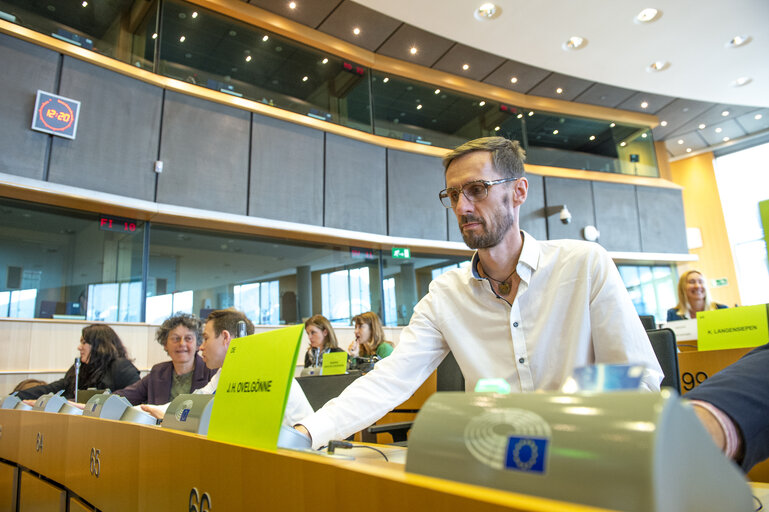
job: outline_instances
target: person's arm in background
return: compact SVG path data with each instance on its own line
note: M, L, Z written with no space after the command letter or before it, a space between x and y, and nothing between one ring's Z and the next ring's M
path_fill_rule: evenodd
M18 392L18 397L23 400L28 399L36 399L45 394L50 393L55 393L62 389L66 389L66 379L63 378L48 384L43 384Z
M736 460L747 473L755 464L769 458L769 343L753 350L731 365L714 374L698 386L684 395L686 399L708 403L717 411L699 411L702 407L695 405L695 411L716 443L721 449L728 448L728 455ZM730 423L734 428L736 446L728 446ZM719 419L718 411L724 415Z
M150 374L145 376L145 377L122 389L115 391L115 394L126 398L133 406L149 402L148 401L148 391L150 378Z
M116 390L123 389L139 380L140 372L128 359L122 358L118 358L113 363L111 367L111 382L109 386L111 389Z

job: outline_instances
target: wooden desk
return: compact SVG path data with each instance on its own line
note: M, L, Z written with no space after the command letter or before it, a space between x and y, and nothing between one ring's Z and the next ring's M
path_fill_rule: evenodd
M15 439L23 440L17 457L0 466L0 479L9 479L16 463L32 468L21 460L35 464L35 470L55 483L46 482L27 470L22 470L21 497L39 502L40 509L63 511L68 501L75 511L91 510L89 505L108 511L165 510L192 510L191 505L197 505L199 510L279 510L283 512L310 510L314 512L377 511L432 509L448 512L553 511L586 512L598 509L406 473L402 464L381 462L375 459L338 460L314 454L280 450L274 452L252 449L209 440L204 437L153 427L92 418L31 411L0 410L0 453L13 453L8 444ZM34 450L38 432L43 432L43 450ZM98 466L93 465L92 448L98 449ZM11 509L11 503L1 502L0 510ZM0 500L8 498L0 484Z

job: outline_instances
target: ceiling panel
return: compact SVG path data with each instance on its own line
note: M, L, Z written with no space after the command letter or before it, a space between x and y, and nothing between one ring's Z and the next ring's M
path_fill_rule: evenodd
M766 108L762 109L757 109L741 116L737 117L737 122L749 133L754 133L760 131L769 129L769 109Z
M636 92L631 90L598 83L594 83L574 99L576 102L613 108L620 104L632 96Z
M302 0L295 2L296 6L294 9L289 8L289 2L286 0L250 0L248 3L292 20L309 26L316 29L323 21L343 0Z
M594 83L589 81L556 73L552 73L533 88L526 92L533 95L570 101L589 88ZM560 87L561 93L556 92Z
M373 10L350 1L346 0L335 9L322 23L317 29L328 34L373 52L378 48L392 35L402 22L379 13ZM356 36L353 31L356 27L360 29L360 33Z
M757 109L754 107L750 107L733 105L717 104L696 118L698 123L703 123L708 126L715 125L725 120L737 118L747 114ZM726 111L727 115L723 115Z
M651 114L660 110L672 102L674 98L667 96L660 95L641 92L637 92L617 107L620 109ZM648 104L645 109L641 105L645 102Z
M403 24L378 48L377 53L431 68L449 49L455 42L420 29L411 25ZM413 46L418 49L416 54L411 54L410 50Z
M665 145L671 156L675 157L685 155L689 152L695 152L708 146L707 142L695 132L691 132L678 137L669 139L665 141Z
M677 98L654 114L660 119L661 124L653 129L653 135L655 140L661 140L670 136L696 131L699 123L697 119L700 115L713 107L713 103ZM661 125L665 122L665 126Z
M715 145L745 136L746 133L735 119L729 119L719 123L708 126L704 129L698 131L698 134L707 141L709 145Z
M455 44L432 68L475 80L481 81L494 71L504 62L503 58L463 45ZM470 65L467 70L462 69L465 64Z
M483 82L493 85L519 92L524 93L546 78L551 72L546 70L514 61L508 60L487 77ZM511 81L515 78L515 82Z

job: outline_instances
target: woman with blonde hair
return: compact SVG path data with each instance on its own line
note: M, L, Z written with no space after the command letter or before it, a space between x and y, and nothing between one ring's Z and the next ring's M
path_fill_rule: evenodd
M678 303L675 308L669 309L667 313L667 321L671 321L691 319L696 319L697 312L728 308L726 305L716 303L711 301L706 284L706 280L702 273L696 270L689 270L680 277L678 285Z
M335 333L329 321L324 316L317 314L305 321L304 325L310 344L305 356L305 368L316 366L322 366L322 359L324 354L331 352L344 352L339 347Z
M384 331L380 320L376 313L372 312L366 312L355 316L352 320L355 327L355 339L348 348L348 354L352 357L370 357L377 356L381 359L390 355L394 348L392 343L385 340Z

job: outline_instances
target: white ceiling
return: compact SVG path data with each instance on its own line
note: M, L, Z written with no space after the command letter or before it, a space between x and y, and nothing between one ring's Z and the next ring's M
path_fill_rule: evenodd
M472 15L483 0L354 0L359 4L452 40L507 58L560 73L625 88L676 97L720 103L769 107L769 0L732 0L728 2L709 0L527 0L495 0L502 13L497 19L480 22ZM663 14L655 22L644 25L634 23L634 16L646 7L658 8ZM571 35L587 38L587 46L577 51L564 51L561 46ZM750 35L752 41L739 48L727 48L724 44L737 35ZM652 61L670 61L669 69L652 74L645 70ZM741 87L732 87L731 82L746 75L753 81Z

